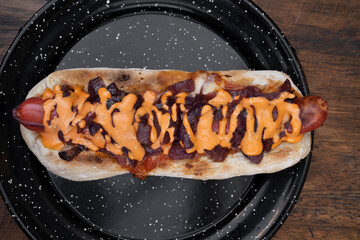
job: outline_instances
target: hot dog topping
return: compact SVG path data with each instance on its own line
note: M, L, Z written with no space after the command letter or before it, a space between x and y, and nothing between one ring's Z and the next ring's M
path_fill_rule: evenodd
M127 160L129 165L136 164L133 160L142 161L152 155L163 154L174 160L179 159L193 158L196 154L206 154L215 161L223 161L230 149L240 150L254 162L260 162L264 151L277 146L283 141L294 143L298 142L302 139L300 114L299 106L287 100L296 98L294 94L290 93L291 83L287 80L276 93L263 93L256 87L248 87L237 89L232 85L230 90L220 88L213 92L206 90L206 94L194 94L195 85L194 80L190 79L172 85L165 92L159 93L149 90L140 95L120 91L113 82L106 87L100 77L89 81L88 92L78 86L73 87L56 85L53 89L46 89L42 98L44 114L43 121L44 131L39 133L44 146L51 149L60 150L67 144L78 146L61 154L63 159L70 160L84 149L104 152L116 157L118 161L123 163ZM219 84L219 77L211 75L210 80Z

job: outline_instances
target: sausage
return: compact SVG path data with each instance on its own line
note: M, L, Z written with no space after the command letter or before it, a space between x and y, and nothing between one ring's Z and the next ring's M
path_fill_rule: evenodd
M34 97L27 99L17 107L13 110L13 117L20 123L25 127L30 130L38 132L44 131L43 120L44 110L43 112L43 107L42 107L44 102L41 98L37 97Z
M299 133L304 133L312 131L322 125L326 119L328 110L327 102L323 98L316 96L306 96L301 98L297 98L293 101L300 107L300 117L302 124L301 132ZM30 130L40 132L44 130L44 127L42 123L43 119L44 112L42 106L44 101L38 97L33 97L26 100L16 108L13 111L13 115L16 120Z
M295 99L295 103L299 105L300 111L300 117L302 124L301 132L299 133L304 133L312 131L317 128L321 126L324 122L327 116L328 108L327 102L323 98L316 96L306 96L304 97Z

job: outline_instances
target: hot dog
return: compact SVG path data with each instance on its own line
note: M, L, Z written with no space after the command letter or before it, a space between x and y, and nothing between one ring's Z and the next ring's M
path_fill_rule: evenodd
M326 119L327 115L327 104L325 100L320 97L316 96L304 96L306 97L296 98L295 103L299 105L300 111L300 117L302 121L301 129L300 133L304 133L312 131L319 127L323 124ZM33 97L26 100L13 110L13 115L15 119L25 127L30 130L38 132L44 131L43 118L44 115L43 106L44 101L39 97Z
M327 102L321 98L314 96L302 97L300 92L287 75L274 71L241 71L197 72L193 73L171 70L107 69L77 69L55 72L34 87L25 101L13 110L13 117L20 122L23 136L30 148L44 165L51 171L60 176L79 181L97 179L129 172L140 178L151 175L173 176L200 179L221 179L235 176L278 171L294 164L307 155L310 150L310 140L309 132L322 125L327 115Z

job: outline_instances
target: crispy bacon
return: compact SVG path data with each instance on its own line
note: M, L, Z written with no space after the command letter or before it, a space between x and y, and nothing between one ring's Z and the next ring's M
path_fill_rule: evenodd
M56 104L55 107L51 112L50 115L50 119L51 120L47 121L48 125L51 125L51 121L54 119L52 118L59 117L56 111Z
M94 120L96 116L96 113L94 112L89 112L85 117L84 119L86 123L90 122Z
M231 116L235 109L237 104L239 104L241 100L241 98L237 99L239 100L234 100L230 103L228 105L228 110L226 114L227 122L226 129L226 133L228 133L230 125L230 120Z
M228 106L228 110L226 116L228 118L230 118L231 115L234 111L237 105L240 103L241 99L241 98L237 100L234 100L227 105Z
M190 126L193 132L196 133L197 125L199 121L200 115L201 117L201 111L203 106L201 105L194 105L188 112L188 118Z
M136 110L141 107L141 106L144 101L143 97L139 94L136 94L137 98L137 100L134 106L135 111Z
M55 117L59 117L59 116L56 111L56 108L52 110L50 114L50 121Z
M184 126L181 121L181 124L180 122L178 132L177 134L177 138L181 141L183 145L186 149L190 149L194 146L190 139L190 138Z
M58 137L60 141L65 142L64 136L62 131L60 129L58 132Z
M170 122L169 127L174 127L174 137L177 138L178 136L180 125L182 122L182 120L180 116L181 116L181 112L179 104L176 104L176 115L177 117L175 121L174 122L172 118L170 118Z
M168 155L170 159L177 160L187 159L191 159L196 155L196 151L192 153L187 153L185 148L183 148L178 140L175 140L172 145L171 147Z
M169 90L174 94L172 95L176 95L181 92L185 92L187 93L191 92L195 90L195 83L193 79L188 79L174 84L170 86L169 85Z
M125 92L118 89L115 83L111 83L111 84L106 87L106 88L111 94L111 98L116 102L121 102L122 100L128 93Z
M290 92L291 90L291 84L289 79L285 79L287 80L279 87L279 91L282 92Z
M281 131L279 135L280 140L282 138L286 135L286 132L285 131Z
M288 133L292 133L292 127L290 121L291 123L291 117L284 125L284 127L287 131Z
M158 155L162 153L164 151L160 148L156 149L149 148L145 148L146 152L146 155L143 157L146 158L152 156Z
M272 115L274 123L277 119L278 117L278 110L276 106L275 106L272 111Z
M87 101L89 101L92 103L96 102L100 102L100 99L98 94L98 90L103 87L105 87L103 80L99 77L97 77L89 81L88 86L88 92L90 96L88 97Z
M95 119L96 115L97 114L93 112L89 112L85 117L83 120L87 123L86 124L84 128L82 128L78 127L77 132L85 134L84 133L88 132L92 135L90 136L94 136L102 126L99 124L93 121Z
M250 159L253 163L258 164L260 163L263 157L264 152L261 152L261 154L254 156L249 156L244 154L246 157Z
M140 117L140 121L138 125L138 129L136 133L137 139L141 145L142 144L144 146L150 146L151 144L150 136L151 132L151 127L152 126L148 125L148 120L149 116L150 115L146 114Z
M127 165L127 160L125 156L121 155L114 154L114 153L103 148L100 148L98 151L109 155L113 157L122 167L126 167Z
M232 139L230 140L232 148L237 148L240 144L241 141L245 134L246 130L246 119L247 113L245 108L243 108L237 118L237 127L234 132L233 135Z
M64 160L69 161L70 161L82 152L85 148L83 145L77 145L77 146L71 149L65 151L59 152L59 157Z
M241 97L245 97L254 96L257 94L255 93L261 92L260 89L254 86L250 86L240 89L232 90L234 89L224 89L228 92L234 97L240 95Z
M134 160L129 158L129 154L128 156L129 151L126 147L122 147L123 156L125 157L128 163L128 165L132 167L136 167L136 162L138 162Z
M167 97L166 104L169 108L173 107L171 106L176 103L176 97L173 95L169 95L171 96Z
M109 110L111 106L115 103L115 101L111 99L108 99L106 103L107 110Z
M212 150L204 150L207 155L214 161L216 162L220 162L224 161L230 149L219 146L221 145L216 145Z
M263 141L264 151L270 151L272 146L274 142L273 143L273 139L266 139Z
M123 98L127 95L127 93L118 89L115 83L111 83L111 84L106 87L106 88L111 94L111 99L108 99L106 103L107 109L108 109L116 102L121 102Z
M219 132L219 122L223 119L222 110L222 105L219 109L214 107L213 110L213 115L212 130L218 134Z
M149 116L150 115L146 113L146 114L140 117L140 122L147 124L148 122Z
M164 110L163 105L161 101L161 94L160 97L159 96L153 104L156 108L157 106L157 109L163 112L165 109Z
M153 109L152 111L153 119L153 123L157 133L157 136L158 138L161 132L161 127L160 127L158 119L155 111Z
M253 111L254 121L254 130L256 133L257 129L258 123L256 115L256 110L254 106L252 105L249 106L251 107Z
M63 97L66 97L70 95L71 93L70 94L71 88L66 84L61 86L61 90L63 93Z
M98 131L98 130L102 128L103 127L99 124L95 122L89 122L88 125L90 134L92 135L90 136L94 136Z
M77 133L85 134L85 133L89 132L89 127L87 123L84 128L82 128L78 127L77 129Z
M141 145L142 144L144 146L149 146L151 145L150 136L151 130L151 126L145 123L141 122L138 125L138 129L136 133L137 139Z
M164 93L166 93L166 91L160 94L158 98L157 98L153 104L157 107L157 109L163 113L164 115L167 112L171 115L172 110L171 109L172 105L176 103L176 97L173 95L168 96L165 103L168 107L168 110L166 111L161 100L162 97Z
M276 99L280 97L281 92L275 92L273 93L266 93L262 95L259 94L259 96L263 96L264 97L270 101Z
M195 97L191 96L190 95L185 98L185 105L184 105L186 109L190 109L195 106L198 105L204 105L205 102L202 96L198 94L196 94Z
M278 91L270 93L263 93L258 87L254 86L248 86L242 89L235 89L237 90L229 89L224 89L226 90L234 97L238 95L239 95L244 98L259 97L264 97L270 101L280 97L281 92L290 92L291 90L291 84L289 80L287 79L278 89Z
M161 144L164 145L169 143L171 139L170 138L169 132L166 132L164 136L163 141L162 140Z

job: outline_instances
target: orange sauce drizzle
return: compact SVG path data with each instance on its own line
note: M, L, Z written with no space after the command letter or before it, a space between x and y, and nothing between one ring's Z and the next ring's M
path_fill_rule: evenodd
M39 134L44 146L51 149L60 150L64 147L64 143L59 140L58 132L61 131L66 142L70 141L74 144L80 144L93 151L97 151L102 148L120 156L123 152L123 147L128 149L129 158L139 161L143 160L146 153L144 148L137 140L136 133L142 116L149 114L148 123L151 127L150 139L152 149L162 148L164 154L168 154L174 139L174 127L169 127L171 120L175 122L178 117L176 103L171 108L171 113L164 113L157 109L154 103L158 96L154 91L147 91L143 94L144 102L135 112L134 107L138 97L131 93L125 96L121 102L116 102L107 110L106 101L111 98L111 93L104 88L100 88L98 92L101 101L92 104L85 100L90 96L81 87L76 86L69 96L64 97L60 86L56 85L53 89L46 89L43 96L44 122L45 130ZM206 150L211 150L218 145L222 147L231 148L231 140L237 125L237 118L244 107L247 111L246 120L246 132L238 147L248 156L260 155L263 150L263 139L273 139L273 149L283 141L294 143L298 142L302 139L301 128L300 111L298 105L285 102L284 99L295 98L294 94L286 92L281 93L280 97L271 101L263 97L244 98L238 103L230 117L228 131L226 132L228 104L235 99L239 99L239 95L233 99L229 93L220 89L215 97L209 101L202 109L195 134L191 129L185 106L185 98L189 95L183 92L176 95L176 100L183 115L183 124L194 146L186 151L190 153L196 151L201 154ZM101 125L105 132L101 129L92 136L89 132L78 133L78 128L84 128L86 124L83 118L92 113L97 113L93 121ZM223 118L219 123L219 129L218 134L212 130L213 115L212 106L218 108L222 107ZM172 96L171 92L167 91L160 98L165 110L170 109L166 104L167 97ZM158 135L154 122L154 114L155 114L161 130ZM291 133L285 129L284 124L290 120L292 129ZM273 120L272 111L276 107L278 111L277 121ZM170 142L162 145L166 132L170 137ZM56 109L58 116L51 118L51 112ZM285 136L280 139L280 132L285 132ZM255 117L257 122L257 127L255 132ZM254 114L252 106L256 109Z

